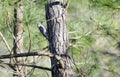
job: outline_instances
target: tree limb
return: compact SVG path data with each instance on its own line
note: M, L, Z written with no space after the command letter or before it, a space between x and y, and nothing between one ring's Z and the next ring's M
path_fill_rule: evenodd
M44 56L53 57L55 56L50 53L47 53L43 52L45 53L41 52L28 52L30 53L25 53L13 54L0 55L0 59L13 58L21 57L34 56Z
M50 68L40 66L28 64L24 64L16 63L18 64L13 63L15 64L11 63L5 63L4 61L0 63L1 64L5 64L11 67L12 66L16 65L20 66L24 66L36 68L45 70L52 71L52 69Z
M52 53L38 52L28 52L30 53L26 53L12 54L0 55L0 59L13 58L22 57L35 56L46 56L52 58L54 58L59 61L63 69L64 67L64 63L61 57L62 56L54 55Z

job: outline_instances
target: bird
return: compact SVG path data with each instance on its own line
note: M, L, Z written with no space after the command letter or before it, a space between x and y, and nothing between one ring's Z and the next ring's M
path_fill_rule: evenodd
M43 26L41 22L39 22L37 26L39 30L46 39L48 39L48 36L46 28Z

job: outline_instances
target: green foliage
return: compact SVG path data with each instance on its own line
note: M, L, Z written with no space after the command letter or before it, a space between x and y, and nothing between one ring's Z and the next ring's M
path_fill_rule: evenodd
M119 40L120 36L120 25L119 27L120 22L119 21L120 17L119 10L120 4L120 0L71 0L70 4L68 8L67 23L69 31L70 47L70 53L73 58L78 69L74 68L76 74L86 75L88 77L100 77L100 73L103 68L105 67L110 70L110 71L114 76L112 77L119 77L119 66L120 62L118 57L116 56L114 57L109 55L107 56L102 53L108 51L113 53L117 53L115 48L116 44ZM44 47L48 46L48 42L42 35L37 28L37 24L39 21L43 22L43 25L46 25L45 14L45 7L44 5L49 1L47 0L23 0L24 12L24 18L23 22L24 24L24 48L28 50L30 48L31 51L39 51L43 49ZM14 14L13 16L14 10L14 0L0 0L0 30L12 48L13 46L13 36L12 38L14 23L13 24L14 19ZM39 73L42 73L37 70L31 75L37 77L38 77ZM47 77L46 74L44 73L45 75L41 77ZM0 42L2 41L1 39Z
M112 8L120 8L120 1L118 0L88 0L92 3L94 3L91 5L96 6L106 6Z

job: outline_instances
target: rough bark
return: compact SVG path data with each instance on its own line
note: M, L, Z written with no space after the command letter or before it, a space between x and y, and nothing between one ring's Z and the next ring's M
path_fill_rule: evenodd
M22 0L18 0L15 2L14 15L14 37L15 35L14 43L13 54L16 54L24 52L23 51L23 11ZM15 58L14 61L16 64L14 67L15 71L16 74L13 74L13 77L25 77L25 71L26 73L25 68L26 67L21 66L18 66L17 63L23 63L24 65L24 58Z
M57 60L55 58L51 58L52 75L52 77L73 77L73 73L72 71L70 58L68 52L69 54L69 47L68 32L66 21L66 8L64 6L63 0L51 0L50 3L49 2L46 6L46 16L47 26L47 30L49 45L50 51L52 54L59 55L61 58L62 56L62 59L63 63L61 63Z

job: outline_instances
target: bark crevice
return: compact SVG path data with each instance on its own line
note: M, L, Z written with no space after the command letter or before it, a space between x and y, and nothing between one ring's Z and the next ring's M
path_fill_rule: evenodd
M50 53L60 56L62 60L61 60L62 62L61 63L57 60L55 58L51 58L52 75L52 77L73 77L72 64L69 54L69 47L68 32L66 21L66 8L64 8L64 4L62 0L51 0L51 2L46 5L46 14L47 30L49 43Z

